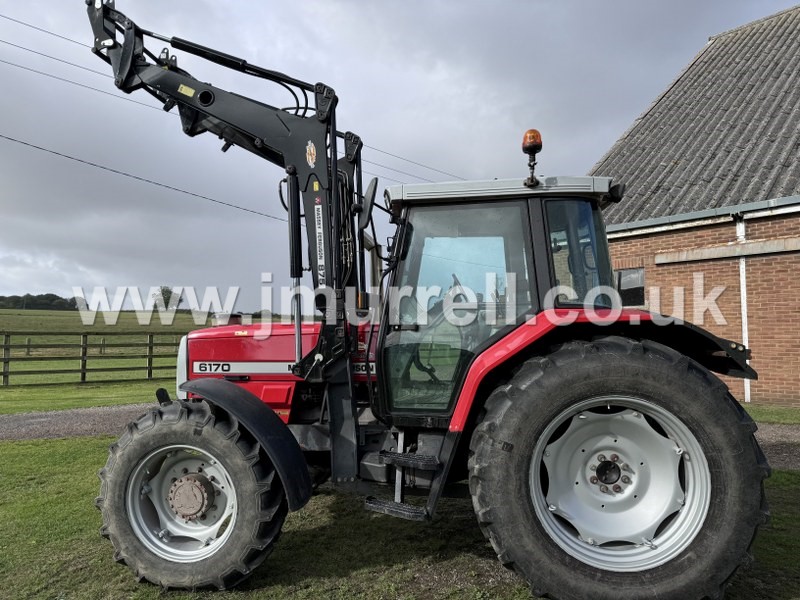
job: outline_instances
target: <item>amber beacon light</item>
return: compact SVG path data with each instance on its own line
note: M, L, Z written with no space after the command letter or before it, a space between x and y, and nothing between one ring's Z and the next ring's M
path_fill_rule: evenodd
M530 129L525 132L523 139L522 148L524 153L530 156L539 153L542 149L542 140L540 132L536 129Z
M536 163L536 156L542 149L542 140L540 132L536 129L528 129L523 136L522 148L523 152L529 156L530 177L525 181L525 185L529 187L536 187L539 183L534 174Z

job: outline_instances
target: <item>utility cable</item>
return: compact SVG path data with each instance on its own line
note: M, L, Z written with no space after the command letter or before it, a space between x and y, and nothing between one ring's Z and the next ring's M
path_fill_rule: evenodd
M77 82L15 63L0 59L0 63L33 73L41 76L49 78L85 89L97 92L118 99L132 103L164 113L162 108L126 97L117 95L107 91ZM369 163L381 167L430 182L431 180L426 179L376 163ZM401 184L405 182L390 177L364 171L366 173ZM86 69L90 71L104 75L106 74ZM177 116L177 113L166 113L173 115ZM365 160L362 162L371 162ZM2 39L0 42L5 43Z
M372 165L392 171L421 180L427 182L431 183L435 183L433 180L425 178L421 176L410 173L378 163L367 160L362 158L362 162L368 164Z
M108 73L95 70L76 63L75 63L56 57L22 46L10 42L2 39L0 39L0 43L2 43L27 52L53 60L67 65L81 69L94 74L100 75L104 77L113 79L113 75Z
M383 150L379 148L364 144L364 147L398 159L430 170L460 180L466 180L466 178L441 170L426 165Z
M129 98L123 97L104 90L83 84L64 78L8 61L0 59L1 63L36 74L56 80L99 93L115 98L136 104L162 112L165 112L161 108Z
M364 147L369 149L420 167L460 180L465 180L465 178L424 164L404 157L400 155L389 152L376 147L365 144ZM18 24L75 44L87 48L91 48L88 45L73 39L53 32L31 24L2 14L0 14L0 18L8 20ZM52 58L61 62L66 62L56 58L45 55L29 49L20 47L22 49L26 50ZM100 73L91 69L77 65L72 65L96 73ZM389 168L394 171L398 170Z
M88 48L89 46L81 42L39 27L31 24L11 17L6 15L0 14L0 18L2 18L13 22L30 28L75 44Z
M217 204L278 221L284 222L288 222L288 219L279 217L223 201L156 181L103 165L79 158L46 148L2 134L0 134L0 138L15 143L63 158L132 179L169 190L181 193Z

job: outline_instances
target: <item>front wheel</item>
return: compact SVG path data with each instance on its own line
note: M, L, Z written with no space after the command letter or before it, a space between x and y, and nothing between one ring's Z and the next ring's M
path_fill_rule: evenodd
M495 391L487 401L485 412L471 440L470 485L478 520L502 561L527 579L536 594L559 599L682 599L718 598L738 566L749 559L749 549L757 528L767 517L762 481L770 471L754 438L755 426L720 381L699 365L659 344L607 337L596 342L571 342L548 356L527 361L508 384Z
M219 410L213 415L207 403L179 402L163 407L156 407L128 426L128 431L111 447L107 465L100 471L101 491L96 503L103 516L102 532L115 546L115 558L129 567L138 577L167 588L230 588L245 579L269 554L279 534L288 509L284 491L272 465L259 445L234 418Z

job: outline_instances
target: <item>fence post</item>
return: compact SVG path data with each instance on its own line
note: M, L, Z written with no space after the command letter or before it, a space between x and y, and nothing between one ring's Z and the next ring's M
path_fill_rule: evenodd
M105 347L106 343L106 339L107 338L103 337L100 342L100 353L101 355L105 355L105 351L106 349Z
M26 356L31 356L31 338L29 337L27 338L26 339L26 353L25 351Z
M11 343L11 337L9 333L4 333L3 338L3 352L2 375L2 386L9 386L10 361L11 351L10 345Z
M153 377L153 367L154 345L154 334L150 333L147 337L148 348L147 357L147 379L152 381Z
M80 361L80 382L85 384L86 380L86 376L88 349L88 334L84 333L81 336L81 345L80 352L81 350Z

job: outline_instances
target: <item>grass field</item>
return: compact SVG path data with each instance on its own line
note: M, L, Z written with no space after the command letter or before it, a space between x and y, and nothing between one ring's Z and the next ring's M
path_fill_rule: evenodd
M149 325L139 325L135 313L127 311L120 313L117 325L106 325L102 315L98 314L94 325L83 325L78 311L25 310L9 309L0 309L0 331L21 331L45 334L55 331L80 333L85 332L125 332L158 331L168 334L174 331L184 332L205 326L194 322L189 312L177 311L172 325L162 325L157 315L154 315Z
M0 598L80 599L127 598L140 600L205 598L262 599L418 599L517 600L531 597L524 583L500 566L477 526L469 500L445 500L438 518L430 525L411 523L362 511L359 500L324 490L304 509L290 516L274 554L242 588L223 594L162 593L156 586L136 583L127 569L113 562L111 544L98 535L100 517L92 502L99 486L95 473L105 461L109 438L80 438L68 440L44 440L20 442L0 442L0 481L4 482L0 512ZM776 472L767 484L773 517L771 524L760 533L755 549L756 563L751 569L736 576L726 597L732 600L769 600L797 598L800 588L800 506L797 501L800 484L799 472Z
M85 381L94 382L144 379L147 375L148 354L152 355L151 363L155 378L174 378L175 355L180 338L185 332L203 326L194 324L189 313L178 313L172 326L163 326L156 317L149 326L139 325L133 312L122 313L116 326L106 325L100 316L92 327L82 324L79 313L70 311L12 310L0 310L0 332L20 332L7 338L10 343L9 383L13 386L35 384L48 384L73 383L80 381L81 357L81 334L88 334L85 355L87 372ZM153 334L154 347L149 351L147 334Z
M58 410L127 404L135 404L155 401L155 390L159 387L164 387L173 394L174 380L163 381L141 381L126 383L110 383L59 385L30 387L24 386L0 388L0 414L10 414L30 412Z

